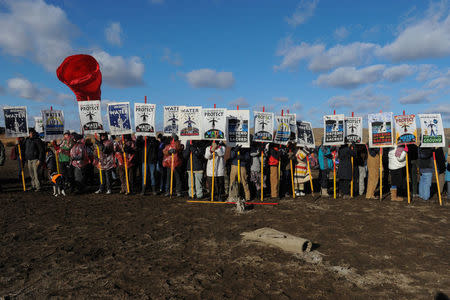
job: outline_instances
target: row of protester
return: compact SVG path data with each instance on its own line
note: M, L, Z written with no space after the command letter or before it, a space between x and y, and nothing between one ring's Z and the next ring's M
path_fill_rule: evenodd
M238 145L246 148L250 148L250 110L231 110L220 108L203 108L199 106L163 106L163 112L164 120L162 134L167 137L177 133L181 141L192 140L221 141L232 147ZM253 117L254 133L253 142L264 142L286 145L290 142L302 147L315 148L315 141L311 123L296 120L296 114L284 114L275 116L274 113L253 111ZM416 115L402 115L394 116L392 112L368 114L369 142L370 147L385 148L397 145L418 143L418 131L416 125ZM107 103L108 126L111 134L116 136L136 133L134 135L156 137L155 120L156 104L134 103L134 129L132 125L132 118L129 102ZM347 117L342 114L323 116L324 144L330 146L338 146L353 142L359 144L363 142L363 124L362 117ZM441 114L419 114L421 133L420 143L424 147L445 147L445 137ZM64 115L63 110L42 110L42 117L35 117L35 130L44 132L44 140L49 141L62 138L64 131ZM98 134L104 132L104 126L102 122L100 101L78 101L81 129L84 134ZM28 135L27 109L22 107L4 107L5 125L7 137L22 137Z
M293 143L283 145L251 141L249 149L238 145L230 146L222 141L208 141L190 140L183 143L176 134L166 138L160 134L156 137L145 138L141 136L124 135L119 137L102 133L93 140L82 135L66 131L61 141L43 142L34 129L30 129L28 138L19 138L16 147L12 148L10 158L18 161L19 170L18 179L25 186L24 169L28 170L31 181L31 190L40 191L44 183L51 182L55 196L71 193L88 193L90 186L97 186L95 193L112 194L116 184L120 186L120 193L126 194L150 192L154 195L158 194L182 196L187 191L190 197L200 199L207 197L216 200L224 200L239 181L238 188L245 200L264 198L268 196L272 198L303 196L320 188L320 195L326 197L331 194L346 198L352 195L365 195L369 199L376 198L380 188L385 192L390 189L392 201L402 201L407 194L407 181L413 197L428 200L433 192L432 185L433 174L437 174L439 191L444 194L446 182L448 196L450 176L449 166L450 156L441 147L431 148L413 144L384 148L352 143L339 146L329 146L324 143L318 148L301 147Z

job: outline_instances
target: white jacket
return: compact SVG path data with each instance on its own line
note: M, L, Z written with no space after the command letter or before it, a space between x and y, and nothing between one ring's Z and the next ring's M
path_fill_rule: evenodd
M215 151L214 172L214 176L220 177L225 175L225 163L224 159L225 151L226 148L223 146L218 146L216 150ZM207 160L206 175L210 177L212 177L213 173L213 152L211 152L211 146L210 146L205 149L205 154L204 156Z
M390 150L388 154L389 162L389 168L390 170L394 170L402 168L406 166L406 152L404 151L403 150L399 158L395 154L398 147L396 146Z

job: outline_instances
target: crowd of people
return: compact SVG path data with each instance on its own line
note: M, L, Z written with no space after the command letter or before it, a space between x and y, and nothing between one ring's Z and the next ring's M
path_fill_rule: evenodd
M450 183L450 146L447 152L442 148L424 148L415 144L395 146L391 148L371 148L364 144L348 144L340 146L321 146L311 149L291 143L280 145L272 143L251 142L250 148L227 146L225 142L191 140L182 144L177 135L149 137L126 135L117 137L102 133L92 138L66 131L61 141L44 142L34 129L30 129L28 137L18 139L15 147L11 149L10 158L18 162L18 180L22 183L22 170L27 169L31 180L30 190L41 191L44 183L51 183L55 196L71 193L83 194L95 189L96 194L112 194L115 186L120 186L120 194L133 194L137 193L181 197L187 192L189 197L200 199L210 197L213 190L215 200L224 201L239 181L238 190L246 201L260 197L262 188L265 196L277 199L284 197L301 197L311 193L313 188L320 189L320 196L329 197L334 191L333 176L336 175L338 197L348 198L351 194L363 196L368 199L378 199L380 176L380 161L382 165L382 192L390 192L391 201L402 201L406 195L406 166L408 162L410 192L413 198L427 200L437 191L431 185L437 169L441 193L448 192ZM4 146L0 141L0 165L4 164L6 156ZM311 177L318 173L315 179Z

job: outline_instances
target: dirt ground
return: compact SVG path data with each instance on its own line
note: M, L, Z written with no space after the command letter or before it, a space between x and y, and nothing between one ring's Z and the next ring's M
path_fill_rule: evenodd
M433 198L430 203L393 203L389 201L368 201L360 197L353 199L319 199L310 196L299 199L281 199L278 206L257 206L243 214L238 214L233 205L217 204L188 204L185 197L171 199L158 196L87 195L58 198L52 197L49 192L21 192L16 180L16 163L8 161L6 167L0 167L0 177L7 192L0 194L0 297L35 298L98 298L205 299L371 299L433 299L439 293L450 294L450 220L449 205L440 207ZM296 256L268 246L242 240L240 233L268 226L310 240L315 244L310 255Z

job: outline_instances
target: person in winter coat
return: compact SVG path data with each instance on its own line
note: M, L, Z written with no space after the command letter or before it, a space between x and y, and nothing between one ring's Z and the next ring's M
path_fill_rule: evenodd
M433 148L428 148L420 147L418 151L418 164L420 172L419 189L419 197L423 200L429 200L434 168L433 155Z
M57 196L61 195L65 196L64 183L63 175L58 172L58 167L57 163L56 156L51 148L50 149L51 144L50 143L47 145L46 154L46 159L45 161L47 172L48 177L52 184L53 190L53 196L57 197Z
M433 149L434 154L435 153L437 172L438 170L438 177L441 195L443 194L444 190L445 178L446 164L445 159L445 155L442 147L438 147Z
M446 167L445 178L447 190L447 199L450 199L450 145L449 145L446 157Z
M338 152L339 160L339 167L337 171L337 177L339 180L339 191L342 197L347 199L350 195L350 183L352 179L353 175L353 171L352 167L351 158L356 156L356 152L354 149L354 144L350 146L346 144L340 147Z
M412 189L413 198L414 197L418 197L418 186L419 182L418 177L419 172L418 149L419 149L417 145L415 144L409 144L408 147L408 162L409 166L410 182Z
M240 172L240 181L244 189L245 201L250 201L251 198L250 191L248 184L247 170L247 166L250 162L250 152L248 148L243 148L239 145L232 148L230 154L231 168L229 180L230 180L229 185L229 196L233 185L233 184L238 178L238 162L240 166L239 174Z
M188 141L186 147L183 152L183 159L187 162L187 166L186 170L188 179L188 193L191 198L193 198L192 191L198 200L204 198L202 181L203 179L204 153L204 151L200 141ZM191 178L191 164L192 166L192 170L193 178ZM191 161L191 156L192 158L192 164Z
M98 152L96 156L98 156L95 163L97 168L102 171L102 181L100 184L99 189L94 193L98 194L106 191L106 194L112 194L112 170L116 167L115 160L114 144L108 137L107 133L100 133L100 140L95 141L96 146L95 152L98 146Z
M147 165L145 165L145 159L144 155L145 147L145 139L141 135L136 141L136 147L142 151L140 151L141 155L140 162L141 160L142 169L141 167L142 182L141 195L145 194L145 189L147 185L147 182L144 182L144 171L146 168L146 179L150 178L150 182L153 195L157 195L156 184L156 174L158 159L159 144L158 140L154 137L147 137Z
M322 196L327 197L329 196L328 192L328 188L329 176L330 170L333 170L333 155L331 147L323 145L323 142L322 144L319 148L318 153L318 159L320 171L320 175L321 193Z
M5 161L6 159L5 148L3 144L0 139L0 166L4 166ZM0 192L2 192L2 186L0 181Z
M280 167L281 175L281 180L279 184L280 186L281 195L287 197L292 197L292 190L291 167L291 160L292 162L292 166L295 170L296 160L295 162L296 147L294 143L290 142L289 141L288 145L281 147L281 153L280 157L281 161ZM293 174L295 172L293 169ZM294 188L295 190L295 185Z
M261 164L264 164L266 160L264 154L264 145L259 146L257 143L253 142L251 143L250 154L251 161L250 172L250 182L253 184L256 191L256 197L260 197L261 193ZM267 175L263 174L263 187L266 188L266 176ZM261 152L263 152L263 158L261 162Z
M224 157L226 148L223 143L217 143L213 141L210 146L206 147L204 156L207 161L206 172L208 185L212 190L212 177L214 171L214 195L219 202L224 193L224 184L225 168L225 164Z
M84 191L86 183L86 175L85 177L86 170L86 166L90 163L90 159L87 148L84 141L83 136L76 133L75 132L74 137L75 143L71 149L70 152L71 163L73 168L74 178L74 186L78 193L82 193Z
M368 148L367 164L368 172L368 179L367 184L366 199L376 199L374 194L377 186L379 182L380 170L379 163L380 157L379 148Z
M170 196L170 190L171 179L172 168L173 170L173 182L175 185L177 196L180 197L182 196L182 184L180 170L179 168L182 164L182 147L178 137L176 134L172 134L172 138L169 144L167 144L163 150L163 154L164 156L163 161L163 165L166 170L166 190L165 197Z
M165 169L163 166L163 160L164 156L163 151L165 147L168 142L166 137L164 137L160 132L157 137L157 142L159 143L158 152L156 171L159 172L159 191L161 193L165 193L166 179L167 181Z
M70 131L66 131L62 140L59 144L54 143L54 147L57 151L59 164L61 173L70 185L72 183L73 175L72 168L70 162L70 151L74 144L74 142Z
M121 184L121 189L120 193L128 195L133 193L134 183L134 171L136 150L135 143L132 139L130 134L126 134L123 138L123 142L115 143L115 155L117 162L117 167ZM126 176L128 173L128 189L127 186L127 180ZM126 170L125 165L124 155L125 153L126 165Z
M267 157L268 155L268 162L270 170L270 182L271 194L271 198L274 199L279 197L279 177L280 175L278 171L278 166L280 162L281 157L280 146L276 144L269 143L266 147L268 146Z
M402 189L404 182L405 174L404 176L405 171L406 161L406 149L402 145L398 145L395 147L390 149L388 153L389 163L389 171L391 179L391 187L390 191L391 195L391 201L403 201L402 197L398 196L398 190Z
M296 154L295 152L296 166L295 164L294 180L295 192L296 196L305 196L305 184L306 182L310 181L310 174L308 173L307 164L307 159L308 151L303 147L298 147Z
M25 139L24 144L24 148L22 151L24 161L26 161L29 172L31 178L32 188L36 191L40 191L41 187L41 183L39 179L38 169L39 165L43 165L45 161L45 152L43 144L35 130L32 127L29 131L29 136Z

